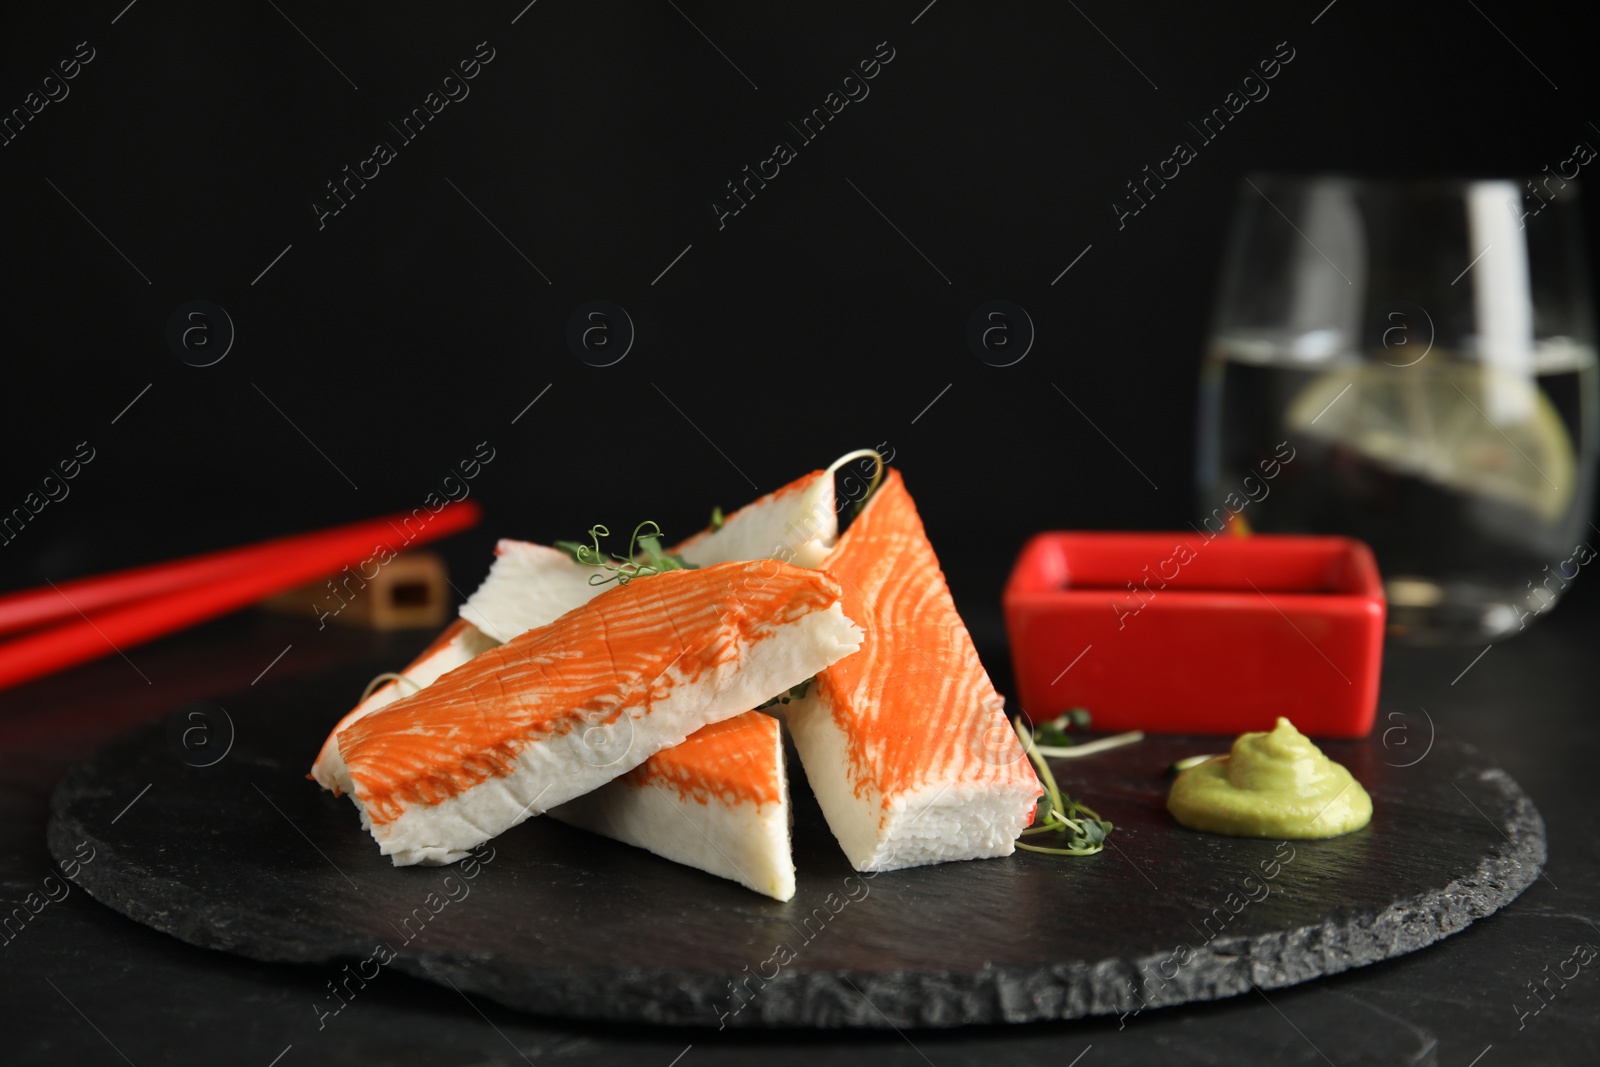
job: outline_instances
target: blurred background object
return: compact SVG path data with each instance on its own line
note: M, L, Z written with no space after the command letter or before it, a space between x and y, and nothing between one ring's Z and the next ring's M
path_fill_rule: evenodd
M1241 183L1202 380L1198 473L1202 518L1214 524L1242 511L1257 531L1347 533L1371 544L1384 574L1391 635L1421 643L1493 640L1519 632L1553 606L1593 553L1587 542L1596 462L1597 381L1592 310L1575 183L1550 174L1543 180L1377 180L1257 175ZM1268 487L1255 468L1263 459L1281 460L1281 475Z
M443 625L453 606L446 563L439 554L432 552L408 552L398 555L368 580L349 573L349 568L323 580L310 582L275 595L262 603L265 609L287 615L307 615L345 625L377 630L430 629Z

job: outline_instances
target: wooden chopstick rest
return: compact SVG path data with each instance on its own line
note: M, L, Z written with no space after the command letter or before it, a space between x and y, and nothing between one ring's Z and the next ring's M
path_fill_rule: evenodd
M447 568L442 558L432 551L404 552L378 568L369 578L358 567L348 566L330 577L301 585L265 599L260 606L278 614L315 617L321 622L382 631L439 627L447 618L450 608Z

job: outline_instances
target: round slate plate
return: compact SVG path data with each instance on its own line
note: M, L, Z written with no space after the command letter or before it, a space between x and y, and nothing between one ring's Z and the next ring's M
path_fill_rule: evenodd
M1056 766L1063 785L1117 824L1112 848L1088 860L1027 854L860 877L848 867L802 781L795 784L797 897L780 904L737 885L545 819L533 819L481 849L485 861L472 868L392 868L360 826L355 808L304 779L339 699L328 682L226 714L216 708L141 731L68 772L54 795L50 848L65 860L85 841L97 851L76 878L91 895L130 917L192 943L266 960L325 964L336 983L388 966L539 1014L698 1026L918 1027L1057 1019L1136 1010L1289 985L1415 950L1461 929L1514 899L1538 874L1547 852L1541 817L1517 784L1473 749L1441 737L1414 765L1370 741L1325 744L1373 794L1376 815L1368 829L1334 840L1280 843L1197 834L1174 825L1163 808L1169 761L1217 748L1218 741L1163 738Z

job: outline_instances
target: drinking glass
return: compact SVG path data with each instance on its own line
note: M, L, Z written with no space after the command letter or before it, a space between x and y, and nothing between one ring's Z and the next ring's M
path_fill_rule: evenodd
M1596 464L1596 351L1576 184L1547 171L1541 180L1380 180L1252 175L1241 185L1201 378L1197 479L1203 530L1346 534L1368 542L1384 574L1391 634L1414 643L1482 642L1516 634L1553 606L1600 545L1589 519Z

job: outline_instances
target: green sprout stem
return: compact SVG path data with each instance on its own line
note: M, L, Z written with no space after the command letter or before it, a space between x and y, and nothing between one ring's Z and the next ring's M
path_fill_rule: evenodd
M374 691L387 682L403 683L412 687L412 693L420 691L423 687L403 674L392 672L385 672L376 676L367 684L358 702L365 701Z
M631 536L627 556L612 554L608 559L600 550L600 538L611 536L609 529L597 523L588 531L592 544L570 541L557 541L553 546L570 554L578 564L611 571L610 577L598 573L590 577L589 584L599 586L616 580L619 585L626 585L635 578L659 574L669 570L696 569L680 556L667 554L660 544L661 530L655 522L647 520L637 525Z
M1141 731L1130 731L1087 742L1074 744L1069 747L1037 745L1037 750L1046 757L1070 759L1083 757L1143 740L1145 734Z
M1062 793L1048 764L1035 743L1032 733L1018 716L1013 723L1018 737L1035 768L1048 800L1043 821L1038 825L1023 830L1020 837L1043 833L1057 833L1065 836L1066 847L1050 847L1018 841L1016 847L1033 852L1056 855L1086 856L1102 852L1107 835L1114 829L1112 823L1101 818L1097 813Z
M805 697L809 687L815 680L815 675L792 687L784 693L771 698L757 706L755 710L763 710L780 705L787 705L792 701L801 699Z

